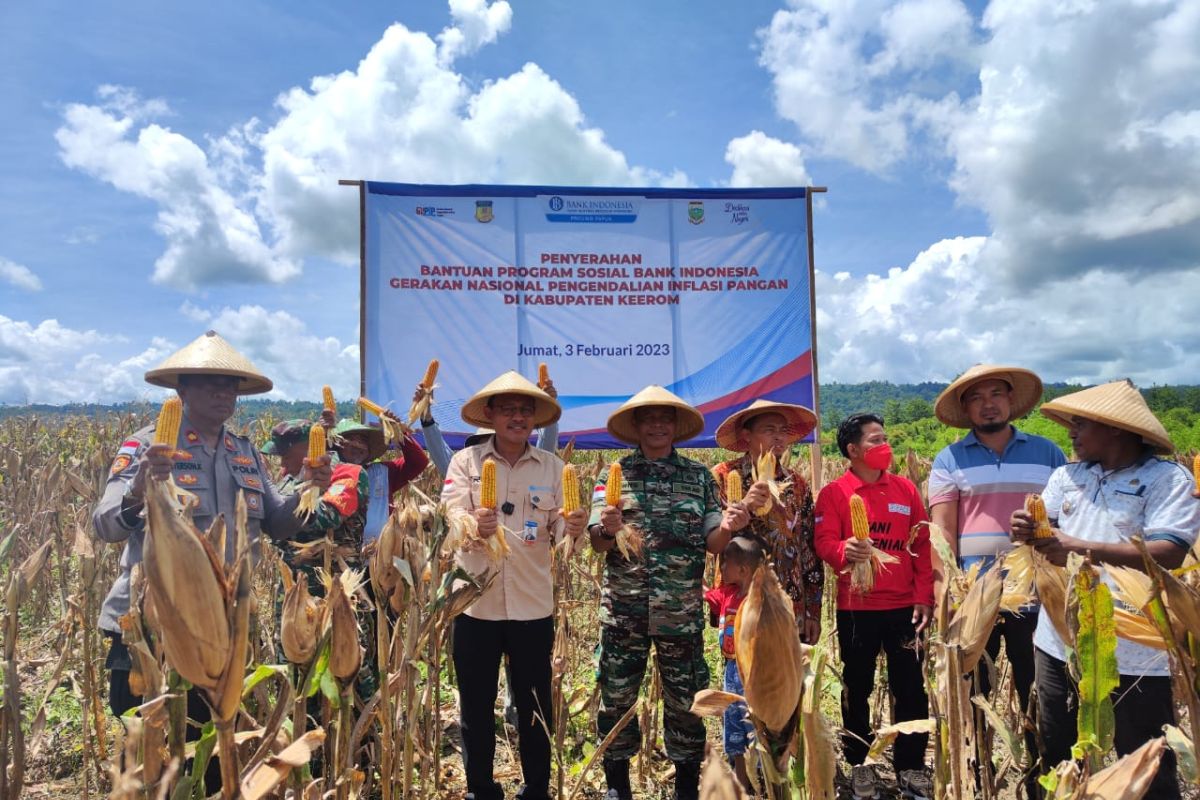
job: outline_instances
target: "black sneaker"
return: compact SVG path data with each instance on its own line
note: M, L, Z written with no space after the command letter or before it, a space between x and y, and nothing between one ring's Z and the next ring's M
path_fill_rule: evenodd
M852 766L850 781L852 796L857 800L873 800L879 797L879 783L877 774L873 766L866 765Z
M917 800L930 800L933 796L933 782L927 770L921 769L917 770L901 770L897 776L898 786L903 796Z

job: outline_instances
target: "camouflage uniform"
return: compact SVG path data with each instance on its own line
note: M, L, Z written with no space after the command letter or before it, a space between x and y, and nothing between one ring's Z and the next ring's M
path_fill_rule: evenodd
M663 731L668 758L677 762L698 762L704 755L705 727L689 710L696 691L708 687L710 677L703 650L704 604L702 586L707 534L720 524L721 512L715 484L708 468L673 451L663 459L649 460L639 450L621 459L624 481L624 521L644 533L644 555L641 560L627 561L615 548L607 553L602 597L601 638L597 656L601 703L597 725L602 739L636 701L643 680L651 641L654 645L664 698ZM628 759L638 750L641 734L636 716L618 734L606 752L606 759ZM597 524L605 504L603 485L597 485L590 524Z
M761 517L752 514L749 526L735 535L755 538L763 548L785 592L792 598L798 623L802 623L805 618L820 619L824 578L823 564L817 556L813 544L814 525L813 498L803 477L796 471L786 477L790 482L782 494L782 503L774 503L768 515ZM739 458L718 464L713 470L721 502L726 504L725 481L730 471L738 469L745 493L753 483L753 467L749 454Z

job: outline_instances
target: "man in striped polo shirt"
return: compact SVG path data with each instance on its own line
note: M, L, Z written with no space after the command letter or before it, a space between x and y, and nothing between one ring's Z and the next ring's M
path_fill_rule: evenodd
M1049 439L1019 431L1010 422L1031 412L1043 393L1039 376L1026 369L993 365L975 365L944 389L934 405L937 418L950 427L971 429L965 437L943 449L935 458L927 489L931 520L944 529L964 571L979 562L986 569L998 556L1010 549L1009 522L1013 511L1023 508L1025 494L1042 492L1053 470L1067 462L1062 450ZM1037 622L1036 608L1021 614L1002 612L985 650L993 661L997 658L1002 638L1023 710L1028 708L1030 689L1034 679L1033 637ZM1026 741L1032 766L1037 745L1031 732L1027 732ZM991 684L985 668L977 691L987 695ZM1033 790L1035 774L1031 769L1026 782L1027 793Z

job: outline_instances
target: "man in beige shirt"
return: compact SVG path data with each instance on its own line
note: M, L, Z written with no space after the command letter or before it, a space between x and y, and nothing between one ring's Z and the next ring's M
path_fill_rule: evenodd
M507 372L482 389L462 407L462 418L467 423L496 431L481 443L458 451L450 461L442 497L449 508L466 510L475 517L481 537L505 536L510 552L497 564L479 541L461 548L457 561L468 572L489 584L482 596L454 621L453 655L460 698L460 722L468 796L477 800L503 800L502 788L493 778L495 705L501 656L509 657L518 719L519 749L525 785L517 795L525 800L549 800L550 746L546 731L551 725L551 656L554 638L551 548L561 536L579 537L587 515L582 509L562 518L562 461L555 455L528 444L532 430L556 422L562 412L556 401L516 372ZM496 463L496 510L480 507L482 463L490 459Z

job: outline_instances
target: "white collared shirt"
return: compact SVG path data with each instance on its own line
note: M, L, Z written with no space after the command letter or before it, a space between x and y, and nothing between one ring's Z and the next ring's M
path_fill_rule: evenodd
M1106 473L1096 462L1071 463L1057 469L1051 476L1043 494L1048 516L1054 525L1067 535L1087 541L1110 543L1127 543L1140 532L1146 541L1169 540L1187 549L1195 543L1200 522L1200 500L1192 497L1193 478L1183 467L1174 461L1148 457L1131 466ZM1118 669L1121 674L1163 676L1170 674L1167 653L1119 638L1117 646ZM1040 614L1034 640L1036 646L1057 659L1066 661L1065 647L1043 609ZM1105 576L1105 580L1112 589L1113 582Z

